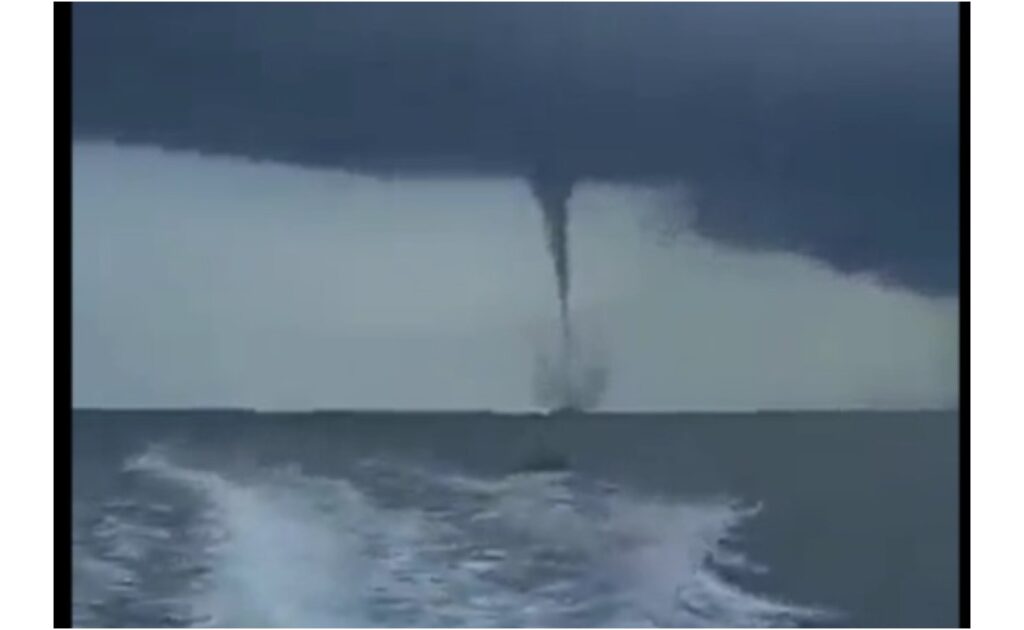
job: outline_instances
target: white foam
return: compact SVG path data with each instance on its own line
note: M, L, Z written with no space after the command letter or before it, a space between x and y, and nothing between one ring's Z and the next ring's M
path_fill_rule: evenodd
M728 541L740 525L758 512L729 501L678 503L641 497L622 489L594 492L594 484L569 473L526 474L491 480L378 463L415 491L400 507L384 507L372 482L314 477L293 468L237 477L189 468L153 451L131 461L127 467L192 489L206 506L210 570L196 593L187 595L194 616L216 626L556 626L568 624L630 626L740 626L793 625L820 613L745 591L725 580L717 569L756 570ZM419 498L444 496L444 509L425 509Z
M293 474L281 473L278 479L244 482L206 471L198 471L174 464L164 456L149 452L131 462L131 468L183 483L201 493L208 504L209 539L216 542L209 551L216 560L207 581L207 590L192 602L197 616L205 617L213 626L293 626L314 627L365 625L366 621L360 614L358 586L366 561L356 548L360 542L351 527L359 523L361 495L342 481L319 484L308 478L297 488L288 488ZM325 503L337 513L333 515L317 508Z

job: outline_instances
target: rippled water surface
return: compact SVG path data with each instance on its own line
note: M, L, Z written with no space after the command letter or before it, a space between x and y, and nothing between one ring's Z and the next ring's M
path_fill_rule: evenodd
M585 416L548 419L478 415L249 414L238 412L79 412L75 416L74 623L80 626L643 626L956 625L956 417L948 414L685 416Z

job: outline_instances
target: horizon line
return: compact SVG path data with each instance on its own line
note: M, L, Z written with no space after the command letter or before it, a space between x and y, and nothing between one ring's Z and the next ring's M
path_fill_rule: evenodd
M505 416L548 416L567 415L592 416L634 414L639 415L737 415L831 413L926 413L960 412L959 407L916 407L896 408L874 407L785 408L689 409L661 410L626 409L568 410L564 411L539 409L531 410L505 410L458 408L421 408L413 409L391 408L339 408L273 409L226 405L190 406L121 406L113 407L71 405L72 412L229 412L262 415L364 414L375 415L430 415L443 414L464 415L479 414Z

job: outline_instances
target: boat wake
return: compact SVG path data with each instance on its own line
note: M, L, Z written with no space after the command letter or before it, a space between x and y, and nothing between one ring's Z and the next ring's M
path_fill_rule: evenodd
M675 504L566 471L521 473L499 478L480 478L380 460L360 462L343 479L308 475L298 467L213 470L187 465L185 457L152 448L125 463L124 496L107 501L77 528L75 546L75 626L479 626L794 626L821 619L824 612L746 591L728 577L764 571L737 551L737 531L759 510L728 499Z

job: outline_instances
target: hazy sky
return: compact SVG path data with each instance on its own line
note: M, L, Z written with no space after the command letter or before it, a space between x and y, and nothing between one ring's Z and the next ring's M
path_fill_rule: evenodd
M348 407L525 409L533 407L532 381L536 357L555 332L555 288L538 210L525 181L509 177L381 180L359 175L100 143L74 145L74 403L81 406L232 405L272 408ZM604 407L634 409L954 406L957 395L957 299L882 287L868 276L846 275L802 255L735 250L685 231L663 244L658 236L666 211L681 195L636 186L583 184L571 200L575 314L591 352L601 352L611 372Z

